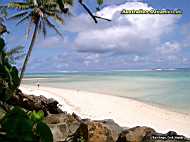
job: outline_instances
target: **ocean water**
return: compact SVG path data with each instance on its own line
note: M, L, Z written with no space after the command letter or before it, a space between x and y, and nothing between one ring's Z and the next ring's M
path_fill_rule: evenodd
M41 86L46 86L59 88L74 89L94 92L117 96L122 97L130 98L145 102L154 105L182 113L186 113L190 114L190 71L112 71L108 72L83 72L61 73L54 73L32 74L26 74L23 84L28 85L32 85L36 84L36 81L39 80Z

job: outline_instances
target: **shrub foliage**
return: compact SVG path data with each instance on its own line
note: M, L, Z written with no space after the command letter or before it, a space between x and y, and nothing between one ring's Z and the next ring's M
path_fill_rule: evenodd
M53 140L53 136L49 127L42 121L44 117L44 113L42 111L36 112L37 111L30 112L32 111L28 112L22 108L14 107L9 111L8 111L5 115L0 121L1 128L0 131L0 142L14 142L12 141L19 142L52 142ZM5 103L14 95L16 95L17 90L19 86L19 81L18 71L16 67L11 65L9 62L5 49L5 44L4 40L0 37L0 102Z

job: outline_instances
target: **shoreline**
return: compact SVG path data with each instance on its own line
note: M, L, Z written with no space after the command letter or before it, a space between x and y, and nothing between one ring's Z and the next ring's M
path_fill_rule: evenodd
M42 95L48 98L54 98L62 105L61 109L70 113L74 112L78 115L83 118L88 118L96 120L108 119L112 119L121 126L126 127L143 126L147 126L152 128L159 132L165 133L169 131L175 131L180 134L182 134L188 137L190 136L190 121L190 115L171 111L167 109L160 108L140 101L128 98L120 97L97 93L93 93L84 91L77 90L63 89L48 87L41 87L38 90L36 86L28 85L22 85L21 90L25 93L31 95Z

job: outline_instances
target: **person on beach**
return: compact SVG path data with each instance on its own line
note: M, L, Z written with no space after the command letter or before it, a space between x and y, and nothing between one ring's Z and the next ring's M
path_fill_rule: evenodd
M37 86L39 89L40 85L39 80L37 80Z

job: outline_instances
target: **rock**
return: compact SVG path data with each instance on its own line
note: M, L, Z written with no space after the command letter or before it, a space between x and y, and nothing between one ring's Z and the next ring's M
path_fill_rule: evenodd
M49 115L45 118L45 122L47 123L50 128L52 132L54 137L54 141L56 142L65 141L65 139L74 134L79 127L81 122L80 123L80 118L75 114L71 115L66 113L62 113L60 114L53 114Z
M118 132L117 129L119 129L121 128L112 121L94 121L86 120L85 122L81 123L80 127L78 128L76 132L73 136L72 142L76 142L77 140L82 139L86 141L87 142L115 142L115 140L117 137L118 136L117 133ZM116 128L116 131L115 129Z
M115 142L190 142L190 140L189 140L183 136L182 135L178 135L176 132L170 131L166 134L157 133L154 129L147 127L140 127L138 126L133 128L125 130L120 134L118 140Z
M88 142L114 142L114 138L111 130L104 124L100 122L92 122L94 121L87 123L88 127Z
M136 126L138 127L131 128L123 131L119 136L118 140L115 142L142 142L144 139L146 137L153 133L155 133L155 130L151 128L147 127L142 127Z
M158 133L156 132L151 135L149 135L149 136L145 138L143 142L190 142L190 139L187 138L181 135L178 135L176 132L172 131L167 132L169 133L164 134Z
M51 98L47 100L47 107L48 111L52 114L57 114L62 113L62 111L59 107L58 109L58 103L59 105L58 101L55 100Z
M103 123L110 131L111 129L112 136L114 141L116 141L120 133L122 132L123 128L121 127L111 119L105 119L107 120L98 121L96 122L100 122Z
M54 114L58 114L63 112L58 106L58 102L56 100L52 99L48 99L43 96L26 95L22 93L22 91L18 89L16 95L13 96L7 103L11 105L18 106L22 107L28 110L34 110L39 111L37 110L42 110L45 114L46 116L49 113Z

